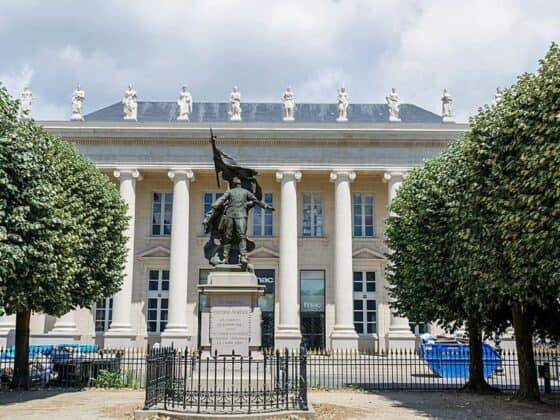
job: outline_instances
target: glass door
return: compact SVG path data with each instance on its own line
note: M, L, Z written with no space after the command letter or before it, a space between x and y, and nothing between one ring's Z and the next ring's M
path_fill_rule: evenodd
M307 348L318 349L324 348L325 344L325 272L321 270L302 270L300 273L300 315L302 340Z

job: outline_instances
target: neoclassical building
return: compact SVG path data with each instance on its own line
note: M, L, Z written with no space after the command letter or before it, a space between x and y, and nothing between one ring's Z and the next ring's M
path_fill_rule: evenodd
M263 344L270 347L296 346L302 338L309 347L379 349L413 346L416 334L431 326L392 315L387 294L384 224L390 202L407 172L443 150L449 142L462 136L468 124L442 122L442 117L412 104L400 104L400 121L390 122L387 104L350 104L347 109L347 121L337 122L337 104L297 104L293 110L294 121L283 121L282 103L242 103L240 121L230 121L229 103L192 103L189 121L179 120L176 102L137 102L137 117L124 120L120 102L84 116L84 121L40 121L47 130L71 142L113 181L130 210L129 250L121 292L96 303L92 308L80 308L60 318L35 313L32 318L31 343L79 341L107 346L142 346L159 342L196 347L200 341L200 315L205 309L205 296L199 292L198 285L205 284L210 267L201 250L207 239L201 224L209 205L227 188L226 182L216 185L208 128L212 127L220 148L244 165L259 170L264 200L278 211L255 209L250 217L248 233L257 246L250 256L260 283L267 288L261 300ZM0 345L12 343L15 317L0 318Z

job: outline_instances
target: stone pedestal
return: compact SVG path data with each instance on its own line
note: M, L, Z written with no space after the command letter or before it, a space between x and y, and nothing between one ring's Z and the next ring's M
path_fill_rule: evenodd
M201 312L201 350L208 350L219 355L230 355L234 353L241 356L248 356L249 350L258 351L261 347L261 312L258 306L258 297L264 293L265 287L258 284L256 276L251 272L242 271L240 265L219 265L208 275L208 285L199 285L199 290L207 296L208 307Z
M10 347L15 344L15 335L16 319L16 315L11 315L7 316L0 316L0 348Z
M61 317L57 318L54 327L48 334L48 335L51 340L51 344L67 344L76 343L80 341L81 334L76 325L75 320L75 311L70 311Z
M411 332L408 320L405 318L392 315L392 319L387 338L386 348L391 351L398 350L405 350L411 352L415 350L416 344L416 336Z

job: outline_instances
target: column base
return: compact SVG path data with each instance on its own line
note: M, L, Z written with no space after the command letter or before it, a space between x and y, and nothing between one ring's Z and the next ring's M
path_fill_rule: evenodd
M416 349L416 337L413 333L408 330L408 332L402 331L389 331L386 337L386 348L388 351L401 350L412 352Z
M131 327L128 328L124 327L118 328L114 328L110 327L108 331L104 335L104 348L117 348L130 347L136 340L136 334Z
M70 326L66 327L56 327L52 330L46 334L47 339L50 340L50 344L68 344L79 343L81 338L81 334L75 326Z
M335 325L332 333L331 334L331 348L334 350L342 349L347 350L358 350L358 345L359 337L355 331L354 326L348 326L344 325L338 326Z
M161 334L161 347L169 347L173 346L174 348L182 350L188 348L191 342L191 334L188 328L183 327L171 328L170 329L168 325L165 330Z
M275 335L275 348L279 350L285 350L283 349L294 350L299 350L301 344L302 336L300 331L297 326L279 326Z
M0 348L4 348L9 347L15 345L15 327L11 329L0 329Z

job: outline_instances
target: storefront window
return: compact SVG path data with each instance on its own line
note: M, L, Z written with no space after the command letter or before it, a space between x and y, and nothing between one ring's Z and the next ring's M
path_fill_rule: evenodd
M320 270L302 270L300 273L300 312L302 339L305 345L309 348L324 348L325 342L325 272Z

